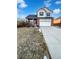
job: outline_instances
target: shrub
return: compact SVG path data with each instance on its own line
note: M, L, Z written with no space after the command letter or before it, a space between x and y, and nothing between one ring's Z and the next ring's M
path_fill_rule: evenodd
M26 23L26 27L34 27L34 25L27 21Z
M25 27L26 25L27 24L23 21L17 21L17 27Z
M34 27L34 25L33 25L29 22L21 21L17 21L17 25L18 29L20 27Z

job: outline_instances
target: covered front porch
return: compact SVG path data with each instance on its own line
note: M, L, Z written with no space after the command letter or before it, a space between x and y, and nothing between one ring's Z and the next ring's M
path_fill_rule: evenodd
M31 23L33 25L39 27L39 21L37 17L37 15L30 15L26 17L27 21Z

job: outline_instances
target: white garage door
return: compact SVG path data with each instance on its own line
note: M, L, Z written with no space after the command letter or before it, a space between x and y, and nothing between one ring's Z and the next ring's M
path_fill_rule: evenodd
M51 26L51 19L41 19L40 22L40 26Z

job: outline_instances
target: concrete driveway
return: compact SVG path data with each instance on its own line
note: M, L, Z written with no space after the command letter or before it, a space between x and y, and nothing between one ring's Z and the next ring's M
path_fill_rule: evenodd
M61 59L61 29L53 26L51 27L40 27L40 29L41 29L46 42L50 53L52 58L53 59Z

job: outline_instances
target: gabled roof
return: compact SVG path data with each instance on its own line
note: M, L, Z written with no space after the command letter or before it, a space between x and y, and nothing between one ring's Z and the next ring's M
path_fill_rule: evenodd
M37 17L37 15L29 15L25 18L28 19L34 19L32 20L37 19L53 19L53 17Z
M61 19L61 15L60 17L56 18L57 19Z
M54 11L52 11L46 7L42 7L44 8L40 8L38 11L42 9L46 12L48 13L52 13Z
M25 18L37 18L37 15L29 15Z

